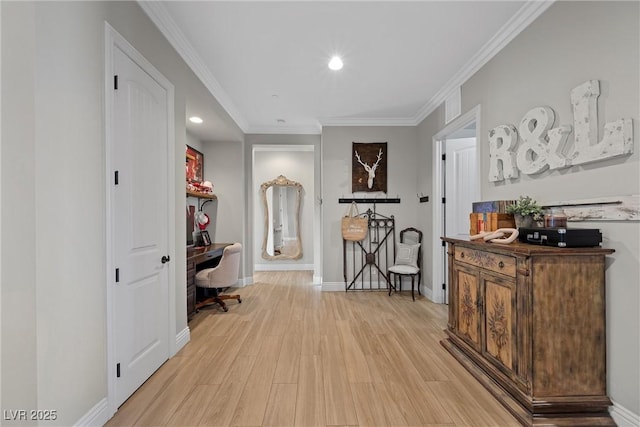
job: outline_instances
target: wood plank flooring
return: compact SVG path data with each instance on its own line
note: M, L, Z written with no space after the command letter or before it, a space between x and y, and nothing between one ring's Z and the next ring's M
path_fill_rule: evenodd
M191 340L176 356L169 360L123 404L106 426L434 426L519 426L514 418L460 365L439 344L446 326L447 306L434 304L421 297L412 302L410 292L395 293L390 297L384 292L321 292L318 286L311 286L311 274L304 272L265 272L254 274L254 284L234 291L242 296L243 303L228 302L229 311L225 313L215 307L202 309L190 323Z

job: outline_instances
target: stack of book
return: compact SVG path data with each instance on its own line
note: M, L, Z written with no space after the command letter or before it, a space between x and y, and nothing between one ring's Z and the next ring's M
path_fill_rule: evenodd
M513 215L505 213L507 206L515 204L516 200L498 200L496 201L484 201L472 203L472 212L470 215L470 235L472 236L485 231L494 231L500 228L515 228L515 223Z

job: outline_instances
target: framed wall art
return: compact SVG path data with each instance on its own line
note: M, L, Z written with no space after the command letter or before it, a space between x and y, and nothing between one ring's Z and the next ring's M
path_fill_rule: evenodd
M362 143L352 142L352 192L387 192L387 143Z
M187 145L186 146L186 179L187 183L198 182L203 182L203 154L197 150Z

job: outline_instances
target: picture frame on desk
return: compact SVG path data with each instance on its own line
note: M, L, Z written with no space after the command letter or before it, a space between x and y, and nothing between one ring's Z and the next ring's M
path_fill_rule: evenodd
M209 234L208 231L204 230L200 232L200 236L201 240L203 246L210 246L212 242Z

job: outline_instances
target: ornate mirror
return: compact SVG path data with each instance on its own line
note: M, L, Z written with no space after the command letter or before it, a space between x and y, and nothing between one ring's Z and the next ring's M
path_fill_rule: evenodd
M302 257L302 247L299 224L302 184L290 180L281 174L276 179L263 183L260 188L264 209L265 220L264 225L264 236L262 248L262 258L269 260L290 259L298 259Z

